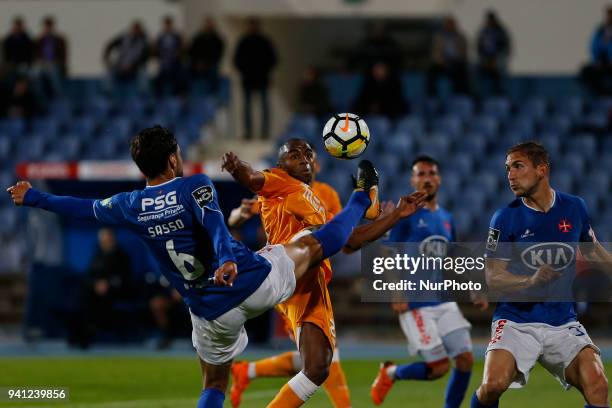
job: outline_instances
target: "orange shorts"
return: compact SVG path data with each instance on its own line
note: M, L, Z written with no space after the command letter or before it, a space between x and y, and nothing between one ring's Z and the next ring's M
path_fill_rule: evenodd
M277 311L279 311L283 317L287 326L292 331L294 339L299 349L299 333L304 323L310 323L314 324L322 330L327 338L332 349L335 349L336 337L335 326L331 301L324 274L319 271L309 271L302 279L298 280L294 294L286 301L276 306Z

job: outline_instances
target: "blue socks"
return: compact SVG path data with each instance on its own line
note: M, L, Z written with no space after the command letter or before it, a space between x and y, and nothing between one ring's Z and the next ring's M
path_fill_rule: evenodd
M427 372L428 370L426 362L418 362L412 364L397 366L395 374L395 379L400 380L427 380Z
M224 402L225 396L223 392L216 388L205 388L201 393L200 397L198 401L197 408L222 408Z
M454 368L451 373L450 378L447 384L445 398L445 408L459 408L465 396L466 391L468 387L471 375L471 371L465 372Z
M368 192L356 191L351 196L345 208L341 211L327 223L322 226L319 230L313 233L313 236L321 243L324 259L329 257L340 251L346 243L351 234L353 229L360 221L364 213L371 204Z
M603 406L604 407L600 406L596 406L588 404L585 404L584 408L609 408L609 405Z
M492 405L486 405L482 404L478 399L475 391L472 397L470 407L473 408L498 408L499 401L497 401Z

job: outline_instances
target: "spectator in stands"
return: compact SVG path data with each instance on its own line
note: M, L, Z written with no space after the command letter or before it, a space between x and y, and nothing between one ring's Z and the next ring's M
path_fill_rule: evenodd
M174 25L173 18L169 16L163 18L163 25L161 33L158 36L154 46L155 55L158 59L159 63L159 68L158 75L155 81L156 90L158 95L163 94L169 89L171 94L175 95L181 93L185 87L185 74L182 61L183 51L183 40L181 34L175 30Z
M47 15L42 22L42 33L36 41L35 54L35 65L34 76L36 79L39 97L54 96L60 96L63 92L63 81L67 73L67 43L63 36L57 33L55 29L55 21L53 17Z
M36 97L32 91L31 83L26 76L20 76L15 81L5 103L5 116L9 118L22 119L27 119L38 113L38 108L39 108Z
M23 74L27 74L32 63L34 52L34 44L30 36L26 30L24 22L21 17L14 18L12 27L10 32L5 38L3 44L3 59L8 69L12 73Z
M592 36L590 46L591 60L589 64L584 67L581 73L581 78L585 84L594 94L603 95L608 95L612 94L612 6L608 6L606 13L606 17L605 22L596 28Z
M204 18L200 29L193 38L189 52L192 77L204 80L206 91L215 92L218 90L219 82L219 65L223 55L225 46L223 40L217 31L213 20L209 18Z
M492 85L493 92L498 95L502 93L502 76L505 70L508 58L511 51L511 43L509 35L505 28L494 11L488 11L485 16L485 20L483 25L478 34L478 54L479 60L478 65L481 78L489 80Z
M154 323L158 331L155 347L158 349L166 349L170 346L173 339L181 335L187 335L190 320L188 311L179 293L175 289L171 288L169 282L163 277L161 277L148 287L151 293L149 302L149 306Z
M72 328L69 340L70 342L83 348L87 348L95 337L96 332L99 327L112 328L116 327L120 320L117 313L113 311L113 304L122 301L129 300L134 291L130 259L128 255L117 243L114 232L110 229L102 228L98 234L98 247L90 264L88 278L84 286L82 296L82 306Z
M437 91L438 81L440 77L448 77L451 81L454 93L467 94L469 90L467 68L467 41L465 36L458 27L455 19L449 16L444 19L443 26L434 36L431 56L433 61L427 73L427 90L429 95L436 95Z
M321 79L318 71L315 67L311 67L306 70L301 85L300 83L298 99L299 109L302 113L317 115L320 116L329 113L331 110L331 105L329 96L329 92L325 84Z
M402 94L402 88L401 81L398 75L388 67L385 63L379 62L372 67L368 75L365 79L356 102L355 111L361 115L365 114L382 115L395 119L406 111L406 104Z
M385 24L381 22L377 22L370 27L368 35L360 44L355 53L356 64L359 70L366 72L370 71L373 65L379 62L385 63L391 70L396 72L400 69L401 59L401 49L395 40L388 33Z
M249 19L247 31L244 36L240 39L234 57L234 65L240 73L242 81L244 104L244 114L245 136L247 140L252 138L252 105L251 100L254 93L258 93L261 98L262 122L261 124L262 138L266 140L269 136L269 112L268 93L269 79L272 69L277 65L277 55L273 44L268 37L261 33L259 20L255 19Z
M129 30L113 38L104 49L103 59L109 71L110 86L112 90L117 90L116 86L120 84L127 84L136 82L141 92L146 92L146 65L149 55L149 48L146 34L140 22L134 21Z

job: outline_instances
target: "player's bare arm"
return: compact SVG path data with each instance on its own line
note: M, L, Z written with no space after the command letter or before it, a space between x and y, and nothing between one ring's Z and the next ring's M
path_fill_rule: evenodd
M241 206L237 207L232 210L228 219L228 226L231 228L238 228L255 215L253 208L257 202L256 197L251 199L242 199Z
M263 187L265 179L262 172L254 170L249 163L240 160L236 154L232 152L228 152L223 155L221 168L229 173L238 182L253 192L257 192Z
M405 218L413 214L420 208L424 206L427 194L423 192L415 192L407 196L401 197L394 209L371 223L355 228L343 250L346 253L351 253L361 248L365 243L374 241L382 236L396 224L400 219Z
M541 266L532 276L527 276L515 275L507 270L508 262L502 260L487 258L485 265L486 282L490 289L508 293L514 292L530 288L547 283L559 277L561 274L547 265Z

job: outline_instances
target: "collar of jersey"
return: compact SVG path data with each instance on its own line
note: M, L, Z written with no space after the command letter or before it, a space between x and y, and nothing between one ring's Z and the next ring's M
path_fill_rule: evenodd
M521 197L521 201L523 205L532 210L539 213L545 213L542 211L537 209L530 206L526 204L524 199L525 198ZM553 202L551 206L548 211L552 210L556 203L556 191L553 189L552 188L553 194Z
M151 186L150 185L146 185L145 188L156 188L170 183L182 177L176 177L163 183Z

